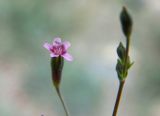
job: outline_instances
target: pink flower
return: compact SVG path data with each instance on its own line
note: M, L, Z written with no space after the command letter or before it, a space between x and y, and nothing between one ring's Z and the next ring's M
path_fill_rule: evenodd
M63 42L62 43L61 38L57 37L56 39L55 37L52 44L46 43L48 42L44 43L43 47L47 49L50 53L50 56L53 57L57 57L61 56L68 61L72 61L73 59L73 58L67 51L67 49L71 46L70 42L67 41Z

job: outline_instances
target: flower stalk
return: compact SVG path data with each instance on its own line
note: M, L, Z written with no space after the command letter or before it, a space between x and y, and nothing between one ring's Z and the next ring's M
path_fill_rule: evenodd
M120 19L123 33L126 38L126 46L125 48L121 42L120 43L117 49L117 53L119 57L117 61L116 69L119 81L119 89L118 91L116 100L112 116L116 116L117 114L120 101L122 95L123 87L124 87L125 81L127 77L129 68L133 65L133 61L131 64L129 54L130 41L130 38L132 30L132 19L127 10L126 7L123 7L122 11L120 15Z
M118 109L118 108L122 94L123 89L125 81L122 81L121 83L120 81L119 88L116 100L114 108L113 115L111 116L116 116Z
M69 42L65 41L66 42L61 42L61 38L56 38L54 39L52 44L47 43L47 42L43 45L45 49L46 48L50 53L51 61L51 67L52 77L52 81L57 93L60 100L64 109L66 116L69 116L69 113L62 97L60 90L60 85L62 74L63 67L64 63L64 59L68 61L72 61L73 59L71 55L67 52L67 50L70 46L71 44Z
M69 113L63 99L61 95L60 89L58 88L56 88L56 93L57 91L58 97L59 97L63 107L65 112L66 116L69 116Z

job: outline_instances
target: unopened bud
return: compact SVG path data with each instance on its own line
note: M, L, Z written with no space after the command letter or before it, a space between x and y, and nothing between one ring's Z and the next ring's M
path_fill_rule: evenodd
M125 48L121 42L120 43L117 49L117 53L120 59L123 61L125 60L125 56L126 52Z
M122 11L120 15L120 19L123 32L126 37L129 38L130 34L131 36L132 26L132 19L127 10L126 7L123 7Z

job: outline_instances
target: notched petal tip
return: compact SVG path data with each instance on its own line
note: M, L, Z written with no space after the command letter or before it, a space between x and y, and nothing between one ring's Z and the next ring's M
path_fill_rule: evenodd
M48 43L46 41L43 45L43 47L47 49L47 50L51 50L49 49L53 46Z
M67 49L71 46L70 42L66 41L64 42L63 43L63 44L65 48L66 49Z
M68 53L66 53L61 56L68 61L73 61L73 57Z

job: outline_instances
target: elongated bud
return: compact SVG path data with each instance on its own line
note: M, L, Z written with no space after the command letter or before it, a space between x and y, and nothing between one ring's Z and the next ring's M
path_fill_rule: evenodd
M123 61L125 60L125 53L126 55L125 51L126 52L125 48L121 42L120 43L117 49L117 53L120 59Z
M132 28L132 19L127 10L126 7L123 7L123 8L120 15L120 19L123 32L126 37L129 38L131 34Z
M51 58L51 64L52 78L53 83L56 88L59 88L60 83L61 79L62 71L64 62L64 58L60 56L59 57L55 57Z

